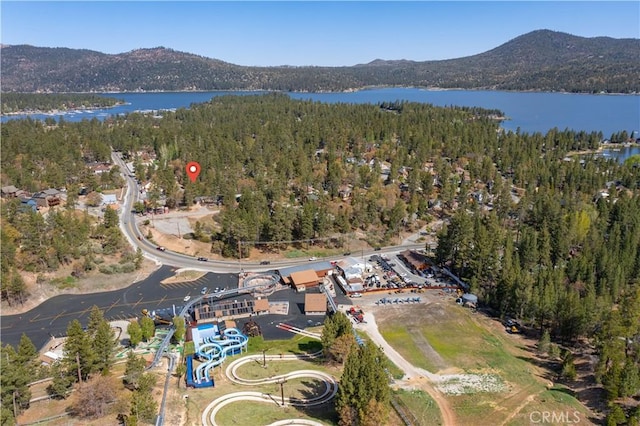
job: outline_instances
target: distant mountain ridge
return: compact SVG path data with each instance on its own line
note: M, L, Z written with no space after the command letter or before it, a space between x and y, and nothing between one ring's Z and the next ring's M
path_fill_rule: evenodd
M302 66L253 67L236 65L226 62L162 47L139 49L115 55L82 49L36 47L27 45L1 46L2 92L89 92L247 90L272 90L317 92L354 90L374 86L402 86L479 89L584 92L640 93L640 39L617 39L606 37L586 38L548 30L538 30L515 38L489 51L468 57L436 61L388 60L376 59L366 64L338 67Z

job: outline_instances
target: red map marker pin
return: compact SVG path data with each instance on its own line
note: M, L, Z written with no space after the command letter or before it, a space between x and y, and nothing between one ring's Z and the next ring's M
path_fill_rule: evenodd
M201 170L201 168L198 162L192 161L187 164L186 168L186 172L192 183L196 180Z

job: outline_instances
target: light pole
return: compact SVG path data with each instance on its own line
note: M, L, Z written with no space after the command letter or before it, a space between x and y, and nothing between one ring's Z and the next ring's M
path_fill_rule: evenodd
M281 379L276 382L280 385L281 395L281 403L284 408L285 403L284 400L284 391L283 386L286 381L286 379Z

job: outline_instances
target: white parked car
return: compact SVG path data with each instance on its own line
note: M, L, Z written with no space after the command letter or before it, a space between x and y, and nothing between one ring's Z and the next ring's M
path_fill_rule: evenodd
M190 295L186 295L188 296L185 296L183 300L185 301L183 302L186 302L190 300Z

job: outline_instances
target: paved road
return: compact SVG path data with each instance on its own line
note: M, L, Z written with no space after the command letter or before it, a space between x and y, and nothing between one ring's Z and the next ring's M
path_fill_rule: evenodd
M37 347L42 347L51 336L60 336L65 335L68 324L72 319L78 319L84 324L93 305L103 310L106 318L110 320L131 318L138 315L143 308L150 310L182 305L184 296L199 294L200 288L206 286L210 288L221 287L230 288L237 285L239 271L263 271L266 267L258 263L215 261L201 262L190 256L168 251L158 251L155 245L145 239L137 228L132 207L139 190L136 180L130 177L120 153L112 152L113 162L120 166L127 184L127 190L122 203L122 210L120 216L120 226L125 236L134 248L140 248L148 258L165 265L147 278L122 290L82 295L61 295L50 299L30 311L20 314L2 317L0 337L2 343L16 345L22 334L26 333ZM187 268L208 272L205 276L192 283L161 285L159 282L172 275L177 268ZM423 248L424 244L409 244L398 247L389 247L376 251L362 251L356 255L367 256L371 254L394 253L400 249ZM266 326L273 322L288 321L297 326L304 326L300 317L296 312L288 317L272 320L268 318L260 318L260 322ZM272 261L269 268L276 269L303 263L309 263L307 259L290 260ZM301 301L296 300L292 306L299 306Z
M70 321L77 318L85 326L90 310L94 305L101 309L108 320L125 319L140 315L142 309L154 310L162 308L169 308L173 305L182 306L184 296L188 294L194 295L199 294L201 288L205 286L212 288L237 286L238 280L237 274L222 273L209 273L192 283L175 283L164 285L160 281L173 275L175 267L163 266L145 279L135 283L127 288L113 291L80 295L60 295L46 301L37 307L25 313L2 317L1 336L2 343L16 345L22 334L26 333L38 349L45 344L51 335L56 336L66 335L66 330Z
M135 249L139 247L144 253L146 257L159 263L212 272L225 273L237 273L241 270L255 272L263 271L265 267L258 262L218 260L210 260L206 262L199 262L196 258L179 253L168 251L158 251L156 245L151 243L141 234L136 225L136 215L132 211L132 207L140 190L135 179L130 177L125 164L119 152L112 152L112 159L114 163L120 166L127 184L127 190L123 200L120 221L121 230L129 242ZM372 254L392 253L407 249L424 249L425 243L416 243L406 239L400 247L385 247L377 251L369 250L354 252L353 255L367 257ZM305 257L301 259L284 259L271 262L270 268L282 268L309 262ZM335 257L330 260L336 260L342 256Z
M94 305L103 310L106 320L124 320L140 316L142 309L154 310L170 308L175 304L177 313L184 304L184 295L199 296L202 287L236 288L238 284L238 274L224 273L209 273L192 282L161 284L161 281L173 275L175 267L163 266L145 279L135 283L127 288L113 291L80 295L62 295L49 299L37 307L25 313L2 317L1 332L2 344L18 345L22 333L27 334L37 348L41 348L51 336L60 337L66 335L67 324L76 318L85 326L90 312ZM265 339L284 339L292 337L290 333L275 327L280 321L297 327L304 328L323 321L324 317L315 317L305 316L303 308L305 293L297 293L289 288L275 293L269 297L269 301L289 301L289 315L265 315L253 318L260 324ZM338 295L338 303L350 304L349 299L343 295ZM232 299L241 299L251 297L250 295L234 295ZM244 321L240 320L237 327L242 327Z

